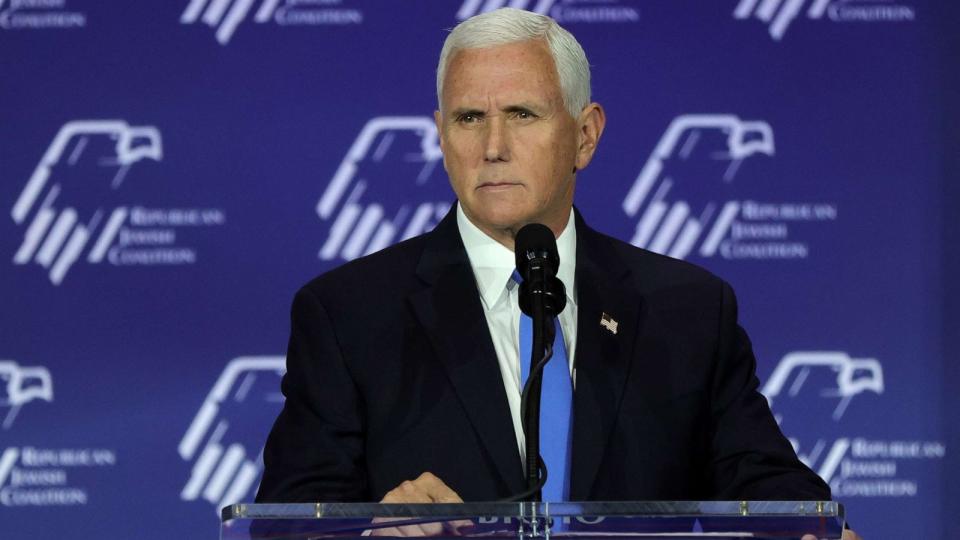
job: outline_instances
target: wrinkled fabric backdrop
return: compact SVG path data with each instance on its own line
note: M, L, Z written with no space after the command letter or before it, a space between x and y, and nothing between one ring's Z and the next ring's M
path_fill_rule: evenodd
M77 0L0 0L0 411L0 536L7 538L216 538L220 506L252 499L260 475L262 442L279 408L289 304L297 287L327 269L431 228L452 203L433 122L436 59L447 30L465 17L509 3L505 0L402 2L351 0L171 0L140 2ZM958 367L957 261L949 256L958 239L957 8L931 0L519 0L508 4L553 15L580 39L592 64L594 98L605 106L609 121L594 162L578 176L577 205L592 226L643 247L704 266L732 283L739 294L741 321L753 339L763 391L801 457L829 483L858 529L867 538L942 538L950 515L958 516L955 455Z

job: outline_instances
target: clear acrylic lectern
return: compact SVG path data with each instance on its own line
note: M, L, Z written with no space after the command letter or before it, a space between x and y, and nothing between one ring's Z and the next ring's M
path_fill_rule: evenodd
M809 533L819 539L838 540L844 527L844 512L841 504L830 501L653 501L649 502L616 502L413 504L331 503L301 504L238 504L223 508L220 540L271 540L336 538L433 536L442 538L465 537L523 540L527 538L605 538L679 539L696 538L727 539L739 538L797 539Z

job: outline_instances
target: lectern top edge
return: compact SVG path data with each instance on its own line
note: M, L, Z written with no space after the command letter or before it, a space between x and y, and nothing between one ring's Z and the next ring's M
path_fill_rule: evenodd
M428 504L328 503L251 504L239 503L223 508L221 518L224 523L237 519L339 519L388 517L401 518L405 517L466 518L478 516L580 516L715 517L734 516L775 517L798 516L836 518L844 518L844 506L836 501L631 501L627 502L545 502Z

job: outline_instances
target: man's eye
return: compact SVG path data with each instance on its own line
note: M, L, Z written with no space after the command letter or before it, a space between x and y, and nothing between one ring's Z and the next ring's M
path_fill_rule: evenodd
M519 110L514 112L514 117L523 120L532 119L538 117L530 111L524 110Z
M474 114L468 114L462 114L457 116L456 121L460 123L464 123L469 124L477 122L480 120L478 116Z

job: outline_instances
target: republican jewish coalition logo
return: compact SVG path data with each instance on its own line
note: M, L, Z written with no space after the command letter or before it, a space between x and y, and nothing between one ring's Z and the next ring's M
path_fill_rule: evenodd
M882 399L886 389L882 365L876 358L856 358L843 351L796 351L783 356L761 390L768 400L782 429L788 436L799 458L830 485L835 497L913 497L920 491L921 468L945 456L945 447L941 441L920 440L913 437L891 438L891 433L905 428L909 431L913 426L885 426L881 431L871 436L865 411L875 411L891 405L891 401Z
M216 29L215 38L222 45L227 45L240 25L250 17L255 24L273 23L282 26L339 26L359 24L363 22L363 13L359 10L343 6L344 0L262 0L254 11L256 0L191 0L179 19L182 24L194 24L199 22Z
M796 19L821 20L826 19L833 22L863 23L884 22L898 22L913 21L916 17L915 9L910 6L898 3L893 0L740 0L733 13L735 18L741 20L754 18L768 25L770 35L775 40L781 40L788 29Z
M25 405L35 401L53 402L53 388L51 375L47 368L40 366L21 366L11 360L0 360L0 412L7 408L6 414L0 413L0 428L6 430L11 427L21 408Z
M109 199L109 193L120 189L132 167L142 160L162 160L161 133L153 126L131 126L122 120L70 121L60 129L33 172L11 211L14 222L23 226L29 221L23 241L13 257L14 263L22 265L32 261L48 269L51 282L59 286L73 264L79 260L87 247L86 258L89 263L101 263L127 216L128 208L120 207L107 211L95 205L98 199ZM82 160L93 161L102 171L102 177L88 182L89 178L74 178L66 172ZM93 199L94 204L84 204Z
M808 257L811 247L807 242L793 239L792 228L803 222L824 222L836 219L837 205L826 203L760 201L771 179L759 179L743 172L752 162L775 157L774 131L768 122L760 120L743 120L732 114L693 114L678 116L670 123L625 196L621 207L635 225L630 241L634 245L679 259L694 257L707 258L718 256L728 259L792 259Z
M352 260L432 229L451 207L450 200L434 200L428 195L437 191L437 183L447 184L434 120L429 117L376 117L367 122L343 159L316 205L317 215L327 227L326 238L318 254L320 260Z
M84 13L68 9L66 0L0 0L0 28L10 30L58 29L77 28L86 26L87 21Z
M255 494L255 485L262 471L262 448L271 425L282 407L283 396L279 393L281 379L285 371L285 359L281 356L238 357L229 362L198 411L178 446L178 453L183 460L193 465L190 475L179 497L185 501L204 500L213 505L218 514L221 508L239 502L252 500Z
M640 18L639 12L635 7L628 5L631 0L544 0L464 0L456 15L457 19L461 21L478 14L487 12L504 7L512 7L526 10L543 15L548 15L561 24L570 23L592 23L637 22Z
M30 176L11 210L11 216L15 224L23 228L23 238L13 257L13 264L20 265L36 264L43 268L53 285L60 285L71 268L78 262L124 266L184 265L196 263L197 254L194 249L180 245L178 235L186 228L217 226L225 223L225 212L216 208L162 208L142 206L136 202L136 184L154 176L143 174L147 164L159 163L163 157L161 134L155 126L133 126L122 120L80 120L66 123L58 132Z
M102 477L91 476L91 472L113 467L117 463L116 451L108 448L71 447L65 448L38 447L35 442L26 446L0 447L0 507L56 507L84 505L91 501L91 491L88 486L104 482ZM21 365L12 360L0 359L0 432L12 429L22 408L44 402L53 403L54 395L51 373L46 367ZM28 414L19 421L30 421ZM0 435L0 442L10 440Z

